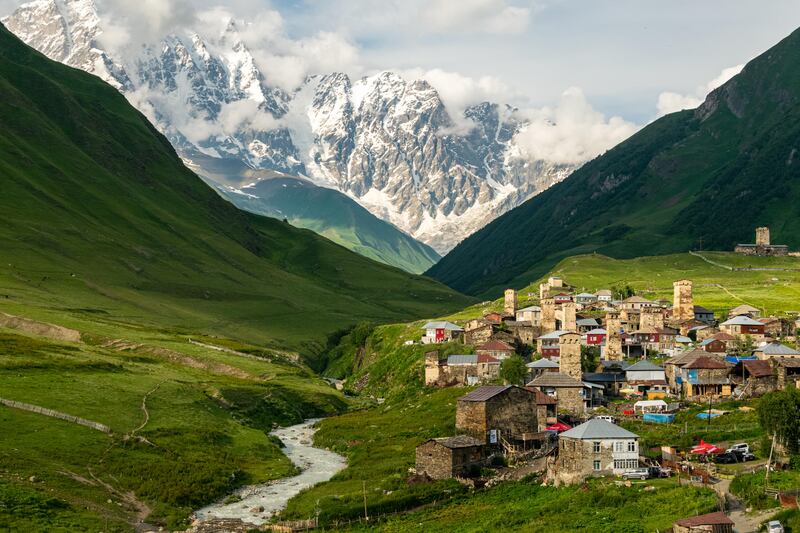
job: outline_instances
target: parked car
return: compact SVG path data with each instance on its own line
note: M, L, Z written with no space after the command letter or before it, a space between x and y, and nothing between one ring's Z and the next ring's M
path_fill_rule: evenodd
M647 480L650 477L649 468L638 468L625 471L622 475L622 478L626 480L633 479Z
M744 461L751 461L756 460L756 456L754 454L750 453L743 453L745 454L741 454L741 460Z
M736 443L726 450L728 452L734 452L738 453L747 454L751 453L750 446L746 443Z
M784 533L784 528L780 521L774 520L767 523L767 533Z
M608 415L597 415L593 417L594 419L603 420L612 423L616 423L616 419L612 416Z
M733 464L741 462L740 455L729 451L718 455L715 458L715 462L718 464Z

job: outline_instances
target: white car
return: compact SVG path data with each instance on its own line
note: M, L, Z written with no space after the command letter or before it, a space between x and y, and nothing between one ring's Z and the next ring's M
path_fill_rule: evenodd
M622 478L625 480L635 479L644 480L648 479L650 476L649 470L646 468L638 468L625 471L622 475Z
M774 520L767 523L767 533L784 533L784 528L780 521Z
M603 420L612 423L616 423L616 421L614 417L609 415L597 415L593 417L594 419Z
M750 454L751 452L749 445L746 443L738 443L733 445L725 451L741 454Z

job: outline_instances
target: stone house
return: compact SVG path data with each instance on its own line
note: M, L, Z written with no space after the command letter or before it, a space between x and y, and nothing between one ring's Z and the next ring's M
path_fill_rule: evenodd
M597 296L591 293L583 292L575 295L574 299L575 303L581 306L592 304L597 301Z
M588 477L611 475L621 475L626 471L639 467L639 436L610 422L594 418L559 435L558 456L552 474L557 482L569 484L581 482Z
M700 357L708 356L708 353L699 349L694 349L682 353L668 360L664 363L665 375L670 391L674 394L679 394L683 387L683 379L682 368Z
M718 332L705 338L698 344L698 348L710 353L726 353L732 350L738 338L725 332Z
M742 315L730 319L720 324L720 329L724 332L739 338L746 336L750 336L756 338L761 338L764 334L764 324L748 316Z
M657 305L653 302L642 297L638 296L631 296L621 302L619 308L623 311L640 311L646 307L653 307Z
M465 326L464 340L466 344L473 345L479 345L488 342L491 338L494 332L494 324L483 318L469 320Z
M530 323L523 321L506 320L504 324L509 333L522 344L530 346L535 345L537 336L541 333L541 328L530 325Z
M545 372L558 372L560 367L558 363L552 360L546 358L542 358L526 364L526 366L529 370L531 379L533 379Z
M751 306L747 304L742 304L732 309L729 313L729 318L733 318L739 316L747 316L751 318L757 319L761 316L761 312L758 308Z
M766 344L755 349L753 353L754 356L761 360L767 360L773 358L800 358L800 351L785 345L777 341L774 341Z
M793 384L796 388L800 388L800 359L794 358L773 358L772 363L775 371L777 382L777 387L781 390L785 389L788 385Z
M511 357L515 352L515 348L509 344L498 340L491 340L481 345L476 348L476 355L485 355L501 360Z
M734 522L723 512L717 512L708 514L697 516L676 521L672 529L672 533L733 533Z
M502 313L496 312L491 312L484 315L483 318L491 323L498 325L502 323L504 316Z
M423 327L425 333L421 340L422 344L436 344L448 342L458 339L465 331L457 325L447 321L435 321L427 323Z
M533 305L516 311L516 320L519 322L528 322L532 326L537 327L541 327L541 317L542 311L541 307Z
M557 401L557 409L559 413L568 412L577 415L582 415L585 411L586 401L584 384L580 381L560 372L547 372L540 375L528 383L526 387L536 389L549 396L554 397Z
M783 320L777 317L768 317L756 319L764 325L764 334L769 337L776 338L786 335L792 335L791 328L785 325Z
M416 470L418 474L425 474L435 480L447 479L455 477L468 477L487 462L486 447L483 441L464 435L454 437L431 439L416 447Z
M759 397L769 392L776 390L777 386L777 377L773 369L771 362L766 360L739 360L731 370L729 376L735 387L736 396Z
M498 379L501 361L489 355L451 355L440 361L438 351L425 353L425 385L435 387L446 387L470 385L474 385Z
M592 318L579 318L576 320L577 332L584 334L592 330L600 327L599 323L596 319Z
M731 365L722 358L707 354L683 366L681 370L681 374L683 385L682 392L686 398L709 397L730 397L732 392L732 384L729 376Z
M739 244L734 248L735 253L754 256L785 256L789 254L789 247L786 245L773 245L770 241L770 231L768 227L760 227L756 229L756 240L755 244Z
M483 386L458 399L456 414L456 429L458 433L466 434L488 444L493 435L511 442L525 439L526 434L538 433L539 424L537 418L537 395L531 390L511 385L502 386Z

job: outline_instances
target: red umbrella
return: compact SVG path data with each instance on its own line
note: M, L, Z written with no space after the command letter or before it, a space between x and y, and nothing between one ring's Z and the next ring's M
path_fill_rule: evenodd
M555 431L559 433L571 429L571 425L570 427L569 425L559 422L547 427L546 426L546 430L551 431Z
M702 439L701 439L699 444L693 448L690 452L691 454L700 455L707 455L723 453L725 450L713 444L707 443Z

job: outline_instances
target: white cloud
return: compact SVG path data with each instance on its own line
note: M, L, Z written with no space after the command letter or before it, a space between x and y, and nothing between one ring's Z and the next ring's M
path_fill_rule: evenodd
M557 107L527 110L522 113L531 123L517 134L516 141L522 154L532 160L545 160L556 163L569 164L580 164L593 158L626 139L638 130L638 126L619 117L606 118L603 114L593 109L579 88L573 87L564 92Z
M474 126L473 122L464 116L465 110L470 106L487 101L498 103L508 102L515 97L512 92L500 79L490 76L484 76L476 79L454 72L450 72L439 69L424 70L420 69L408 69L399 73L407 80L422 79L428 82L438 93L453 123L453 127L439 132L443 134L466 134Z
M419 14L419 21L431 31L435 33L455 33L473 32L506 34L515 34L524 32L529 25L531 14L531 8L514 6L503 0L431 0L422 7Z
M125 47L136 47L140 45L155 42L174 29L180 27L191 26L195 21L196 9L189 0L101 0L96 0L104 31L99 39L103 45L115 50L121 50Z
M728 81L743 70L744 64L740 64L735 66L726 68L716 77L704 85L697 87L694 94L684 95L673 92L663 92L658 96L657 108L659 117L667 114L687 109L693 109L699 106L704 101L708 94Z

